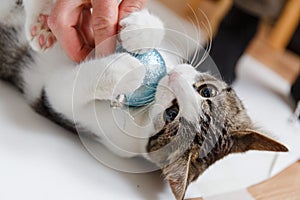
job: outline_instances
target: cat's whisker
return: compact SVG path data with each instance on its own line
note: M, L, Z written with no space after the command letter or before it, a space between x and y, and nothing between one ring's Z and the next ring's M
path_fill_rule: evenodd
M201 9L197 9L201 12L205 19L207 23L207 25L203 22L201 22L201 23L206 31L208 39L208 44L206 49L204 49L205 51L202 57L197 65L195 65L195 68L198 68L209 55L210 50L211 50L213 34L211 25L207 16Z
M201 43L201 39L200 36L201 32L199 28L200 27L200 23L197 17L196 12L195 13L193 6L192 8L190 4L188 4L188 6L192 13L194 18L194 21L192 17L189 17L190 21L194 23L192 23L197 38L196 39L197 42ZM197 47L191 60L191 63L194 63L197 58L198 52L199 52L199 48ZM196 21L196 23L193 22ZM198 44L197 45L198 47Z
M164 40L166 45L168 45L163 49L159 49L162 50L162 51L172 55L178 55L178 52L183 51L181 50L185 48L182 45L182 43L178 37L175 36L179 35L179 32L173 29L167 28L165 28L166 34L167 35L168 35ZM174 56L173 58L176 59L177 63L176 61L177 64L179 60L178 56ZM182 23L178 22L178 26L182 26L183 27ZM183 53L179 54L182 55L182 54Z
M190 34L184 29L181 29L184 31L182 32L185 37L186 41L183 45L186 44L186 46L181 49L183 49L186 51L181 53L184 53L182 54L186 60L189 56L190 48L190 38L186 37ZM190 7L188 3L187 5Z
M196 64L195 61L198 60L198 53L202 47L201 47L199 43L199 46L194 53L193 58L192 57L191 62L195 68L199 67L199 66L208 56L211 48L212 38L212 31L210 24L206 15L199 9L203 14L208 22L206 23L210 26L208 27L202 22L203 25L207 32L209 36L209 40L208 47L207 49L202 48L204 49L204 53L202 57L199 62L199 63ZM199 28L200 27L200 23L197 17L196 18L196 14L192 8L191 9L195 17L196 24L194 24L195 32L199 32L197 34L197 41L202 42L200 41L204 41L200 39L199 38L201 32Z

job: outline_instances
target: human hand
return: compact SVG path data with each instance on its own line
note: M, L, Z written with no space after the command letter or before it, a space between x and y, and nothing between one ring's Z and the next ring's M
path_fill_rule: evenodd
M100 47L95 49L96 56L104 56L113 53L115 50L115 39L106 40L117 33L117 28L118 21L124 18L132 12L140 10L145 6L147 0L123 0L120 5L119 5L117 0L57 0L48 19L48 25L62 47L72 60L76 62L79 62L85 59L92 50L98 45L103 42ZM93 12L91 14L91 8L93 8Z

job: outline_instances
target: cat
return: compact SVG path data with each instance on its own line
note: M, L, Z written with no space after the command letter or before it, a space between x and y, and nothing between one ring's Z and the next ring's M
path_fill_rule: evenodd
M81 131L85 134L92 134L100 138L101 144L116 154L123 157L143 156L160 167L169 184L176 199L183 199L188 185L195 180L210 166L218 160L231 153L238 153L250 150L287 151L285 146L259 132L249 117L241 101L231 87L224 82L207 73L198 72L194 67L187 63L178 63L169 58L167 53L161 52L167 67L167 74L159 82L153 103L142 107L112 107L111 103L117 95L131 92L140 86L146 73L143 64L130 53L115 53L106 57L91 59L78 64L71 61L57 44L45 51L38 41L39 35L51 36L51 31L46 28L39 28L37 35L32 36L31 31L33 26L42 26L38 23L38 19L41 14L48 15L53 4L52 0L11 0L1 2L0 29L0 78L11 83L23 94L26 101L35 111L67 129L74 132ZM160 19L149 13L146 9L131 14L119 23L121 27L120 38L122 46L128 51L140 51L145 47L159 48L164 38L164 26ZM120 131L118 122L121 118L125 124Z

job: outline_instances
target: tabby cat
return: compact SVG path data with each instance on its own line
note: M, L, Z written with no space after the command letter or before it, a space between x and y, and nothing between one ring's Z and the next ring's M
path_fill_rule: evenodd
M0 78L13 84L24 96L29 105L37 112L73 132L81 131L87 134L92 134L98 137L103 145L117 155L124 157L143 156L160 167L164 176L169 183L176 199L183 199L188 185L195 180L210 166L218 160L231 153L244 152L250 150L287 151L286 147L272 139L260 133L253 124L240 100L232 88L220 80L206 73L199 72L189 64L172 60L166 52L160 52L165 62L167 73L159 82L156 91L154 101L147 106L137 107L112 107L111 103L121 94L125 94L133 91L140 86L146 73L145 66L134 56L129 52L140 53L144 51L144 47L160 49L164 36L164 26L160 19L145 10L133 13L120 22L121 29L120 36L121 44L126 51L101 58L87 60L79 64L74 63L67 57L58 43L45 52L39 42L39 37L43 34L46 38L52 37L50 31L38 22L40 14L48 15L51 9L52 0L6 0L1 2L0 11ZM39 27L38 32L36 36L31 35L32 26ZM143 112L132 117L132 113L137 113L143 109Z

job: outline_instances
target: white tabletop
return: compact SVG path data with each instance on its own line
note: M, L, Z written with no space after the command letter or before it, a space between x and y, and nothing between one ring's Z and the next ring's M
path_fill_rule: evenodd
M117 199L142 199L149 200L173 198L170 189L162 179L159 172L144 174L126 174L106 167L93 158L83 146L77 137L35 113L25 102L21 94L5 83L0 80L0 199L7 200L37 200L70 199L74 200ZM239 70L239 77L234 86L238 94L243 100L251 116L255 122L289 147L290 152L281 154L266 152L254 152L232 155L218 162L210 168L194 183L190 186L187 192L187 197L196 197L213 195L243 188L269 178L300 158L300 127L291 125L287 121L292 112L292 110L285 100L289 90L289 84L272 72L266 69L259 63L249 57L241 59Z
M144 174L127 174L107 168L93 158L85 149L77 137L35 113L24 101L21 95L6 83L0 82L0 187L0 199L10 200L25 199L31 200L50 199L83 199L87 200L102 199L170 199L172 195L169 189L160 176L159 172ZM289 87L286 82L247 56L241 63L240 70L240 79L234 84L237 92L244 102L251 116L257 124L264 128L289 147L290 153L279 154L274 166L271 168L276 154L267 152L251 152L244 154L231 155L214 165L196 182L191 185L187 192L187 197L207 196L242 188L261 181L285 168L300 157L300 131L299 126L293 126L286 121L291 113L291 109L282 96L286 94Z

